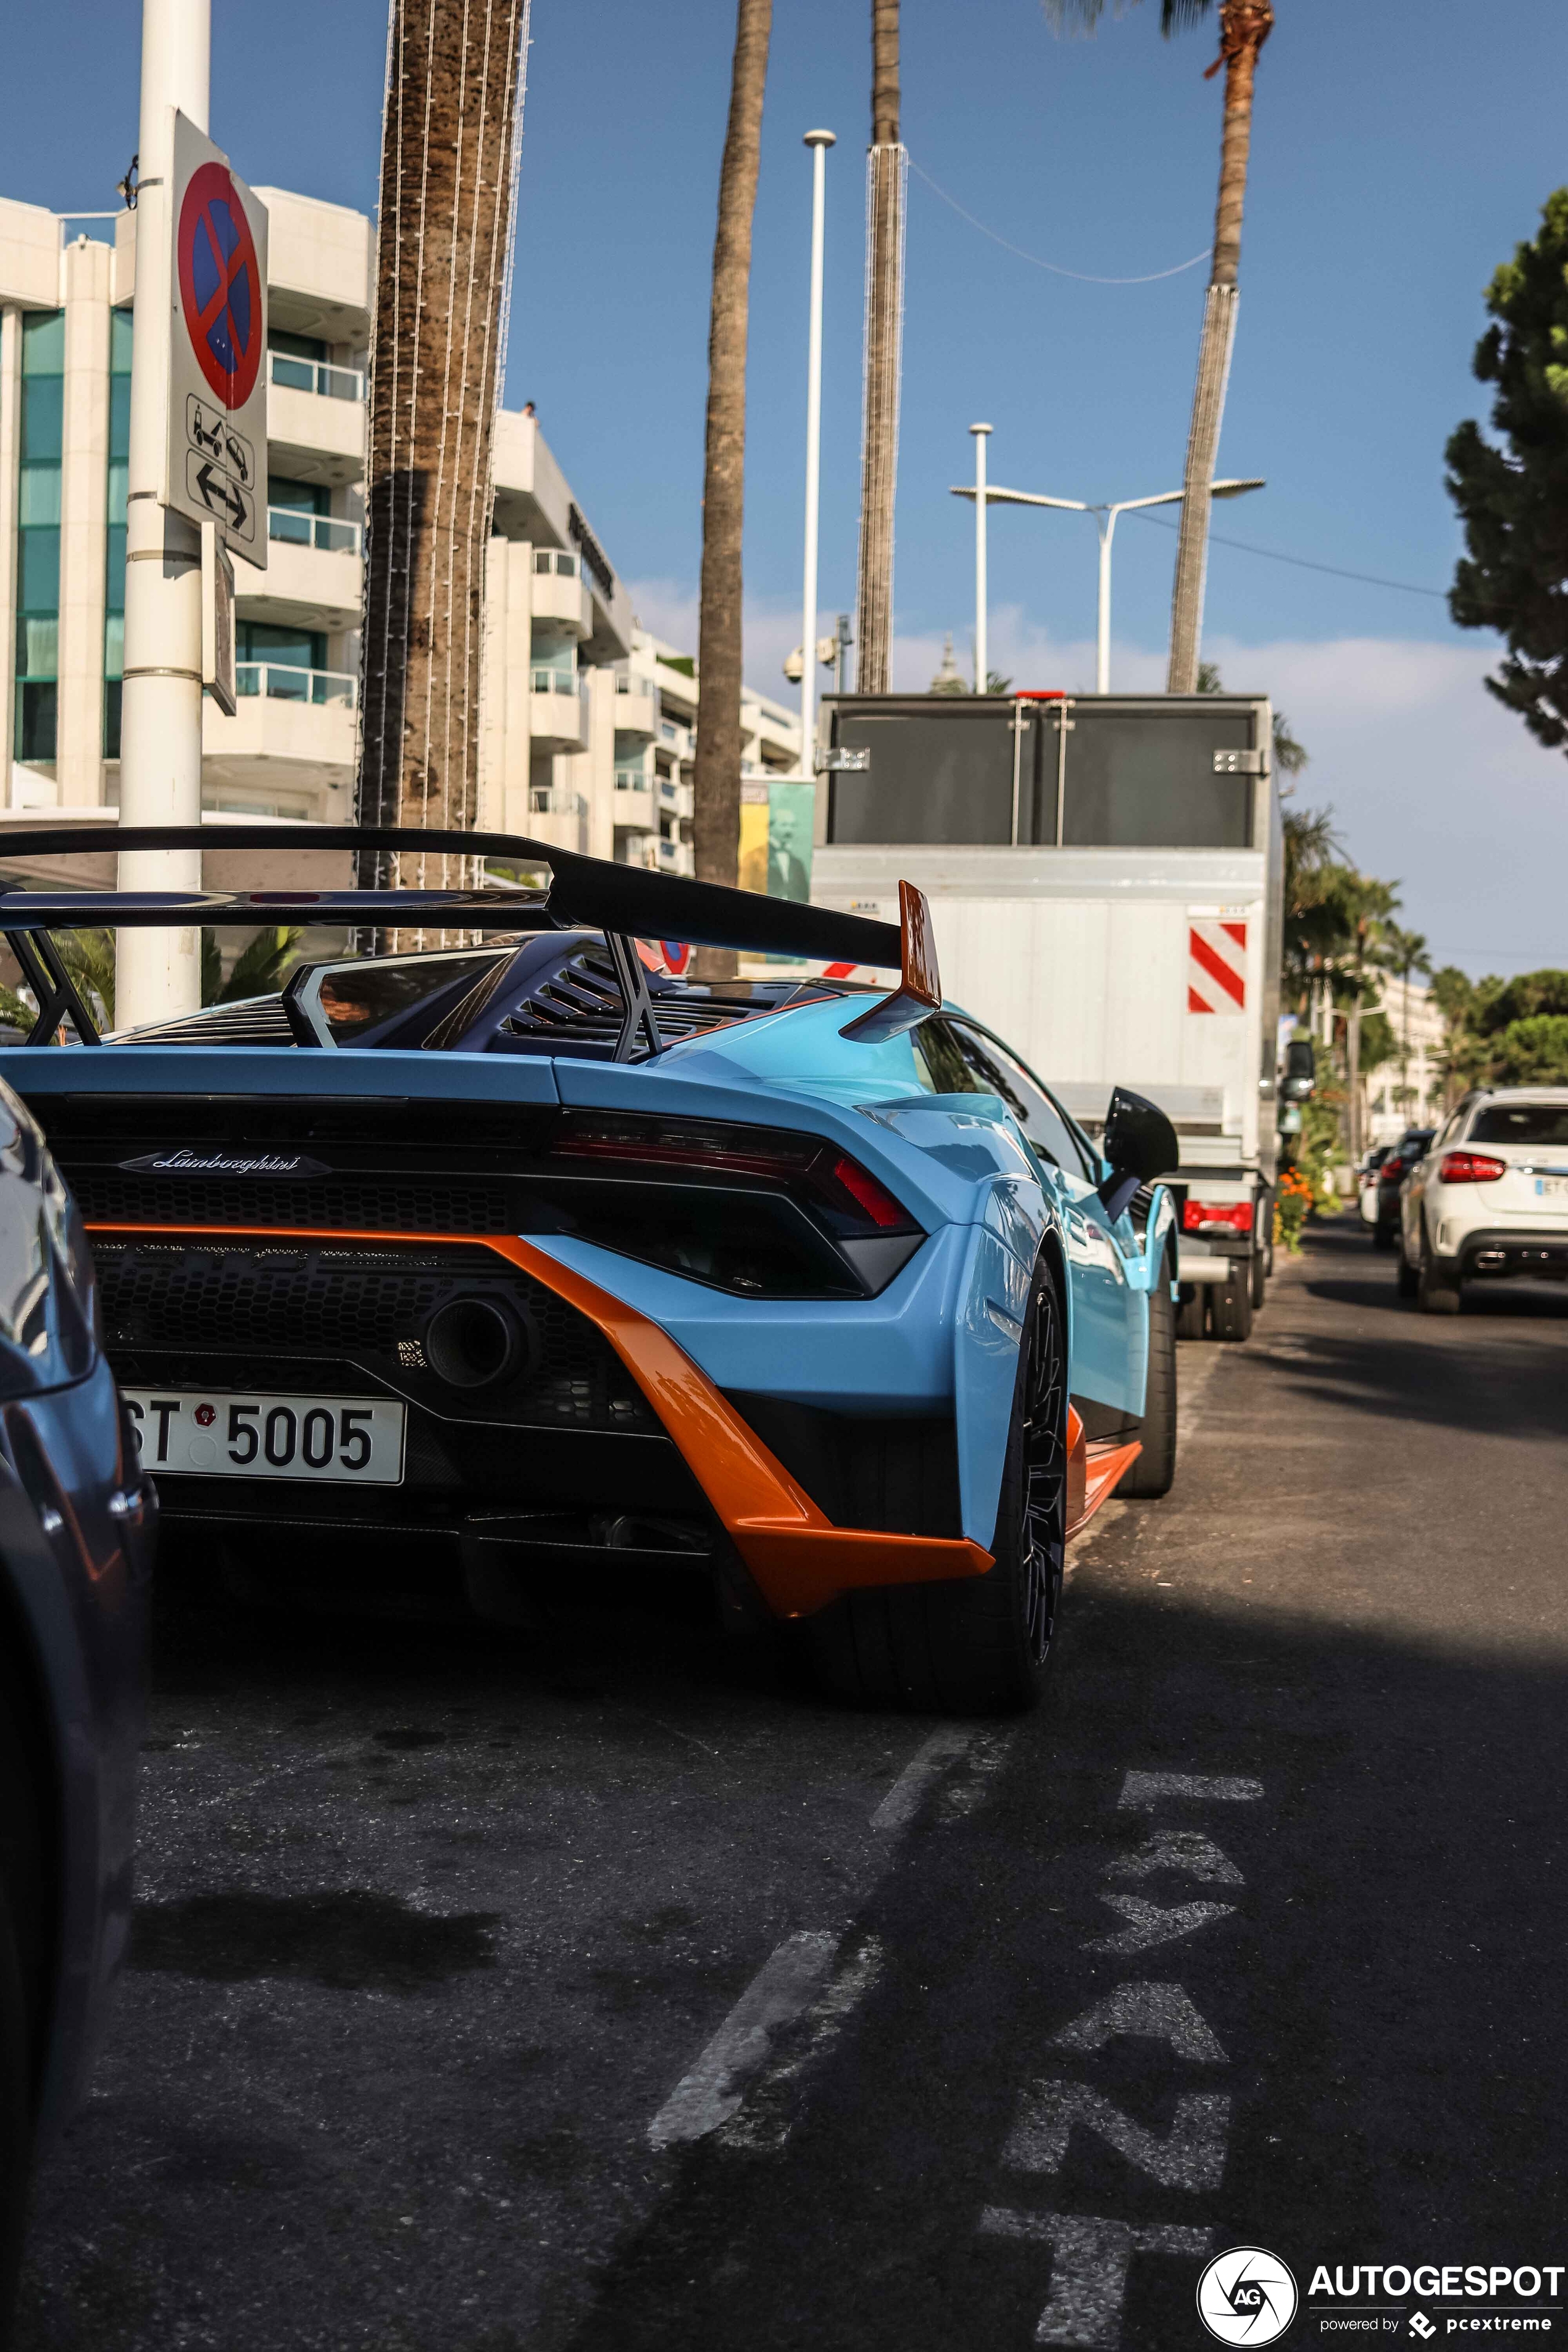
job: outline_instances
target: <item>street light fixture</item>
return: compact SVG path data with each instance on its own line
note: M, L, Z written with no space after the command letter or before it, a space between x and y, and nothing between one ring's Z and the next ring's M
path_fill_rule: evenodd
M1088 502L988 486L985 478L984 440L976 440L976 479L973 486L952 486L952 494L976 501L976 644L983 648L985 641L984 610L986 596L985 510L993 503L1048 507L1094 515L1099 537L1099 585L1096 692L1103 695L1110 691L1111 554L1116 520L1124 511L1182 501L1184 493L1179 490L1115 502ZM1262 477L1217 480L1211 485L1211 499L1227 499L1266 487ZM977 691L983 690L984 668L977 656ZM977 436L990 433L988 425L970 427Z

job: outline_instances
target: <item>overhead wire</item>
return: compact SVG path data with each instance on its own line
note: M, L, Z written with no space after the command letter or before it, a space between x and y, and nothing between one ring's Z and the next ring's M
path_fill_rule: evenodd
M1207 247L1188 260L1163 270L1132 277L1107 277L1071 269L1032 254L1005 238L973 215L934 180L912 156L908 157L909 166L932 192L972 226L1017 257L1052 274L1082 282L1111 286L1146 285L1185 273L1209 258L1211 248Z
M1210 531L1210 543L1348 580L1447 601L1447 591L1364 573L1246 542ZM1179 524L1141 509L1131 509L1139 520L1170 530L1179 530Z

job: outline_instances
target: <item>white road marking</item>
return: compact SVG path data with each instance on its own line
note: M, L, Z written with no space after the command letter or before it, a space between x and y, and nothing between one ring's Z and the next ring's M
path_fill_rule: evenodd
M1216 1920L1233 1914L1233 1905L1197 1900L1175 1906L1161 1906L1133 1895L1104 1892L1099 1897L1130 1922L1127 1927L1106 1937L1088 1941L1081 1948L1091 1952L1117 1955L1133 1955L1179 1939Z
M749 2086L745 2104L722 2128L721 2137L725 2145L774 2152L784 2145L795 2119L787 2096L795 2082L822 2058L836 2041L850 2013L880 1974L884 1946L872 1935L837 1969L805 2017L802 2045L786 2059L769 2068L764 2082Z
M801 1930L782 1941L760 1969L696 2063L672 2091L648 2127L648 2140L656 2149L704 2137L737 2113L744 2092L731 2087L733 2077L750 2074L766 2059L774 2033L798 2018L815 1997L828 1974L841 1941L841 1930Z
M870 1823L872 1830L886 1834L895 1834L905 1827L916 1812L928 1790L947 1765L968 1749L974 1736L971 1730L954 1725L934 1732L916 1752L872 1814Z
M1257 1801L1265 1795L1262 1781L1248 1777L1194 1774L1167 1771L1128 1770L1125 1774L1118 1804L1122 1809L1149 1810L1168 1799L1187 1798L1206 1801Z
M1127 2116L1100 2092L1082 2083L1044 2080L1025 2091L1020 2116L1004 2148L1002 2163L1013 2169L1048 2173L1060 2170L1075 2126L1093 2133L1131 2163L1163 2186L1196 2192L1217 2188L1223 2174L1230 2105L1229 2095L1219 2093L1187 2093L1177 2095L1172 2126L1163 2137Z
M1211 2252L1213 2239L1210 2230L1175 2225L1133 2225L1119 2221L1089 2216L1014 2211L994 2207L984 2210L978 2228L986 2233L1045 2243L1052 2256L1049 2294L1034 2333L1037 2344L1078 2347L1081 2352L1117 2352L1130 2264L1135 2252L1201 2258Z
M688 2074L681 2078L648 2126L648 2142L658 2149L706 2137L736 2116L752 2083L770 2059L774 2038L817 2003L823 2033L830 2040L875 1977L877 1965L851 1966L823 1993L848 1927L847 1920L835 1928L800 1930L777 1945ZM877 1885L892 1862L898 1840L944 1769L971 1748L977 1736L971 1728L947 1725L931 1735L917 1750L869 1818L880 1849L876 1865L860 1884L862 1898ZM808 2062L816 2044L816 2035L805 2051L786 2063L778 2079L784 2082ZM989 1769L1000 1762L1005 1741L992 1740L995 1752ZM782 2144L789 2126L778 2126L776 2140L758 2144Z
M1152 1832L1142 1848L1135 1853L1117 1857L1108 1867L1107 1876L1127 1879L1143 1879L1159 1871L1173 1870L1204 1883L1245 1885L1243 1874L1218 1847L1198 1831L1162 1830Z
M1094 2053L1122 2035L1164 2041L1177 2056L1199 2063L1228 2063L1223 2047L1182 1986L1175 1982L1132 1981L1120 1986L1051 2037L1056 2046L1080 2053Z

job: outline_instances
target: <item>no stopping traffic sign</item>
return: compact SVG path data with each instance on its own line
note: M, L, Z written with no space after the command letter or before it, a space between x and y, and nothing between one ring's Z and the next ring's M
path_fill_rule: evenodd
M262 349L264 302L253 235L245 207L226 165L210 163L201 165L187 185L181 208L177 248L181 311L195 356L211 392L230 410L244 407L255 384Z

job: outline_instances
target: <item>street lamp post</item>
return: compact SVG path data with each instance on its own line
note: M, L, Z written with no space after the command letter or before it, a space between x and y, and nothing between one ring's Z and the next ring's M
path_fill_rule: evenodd
M801 693L801 736L800 775L808 779L814 775L814 743L819 515L820 433L825 210L825 164L826 149L836 142L836 134L824 129L805 133L804 142L813 152L813 198L808 362L805 504Z
M202 806L203 669L200 538L195 525L161 505L166 443L172 267L173 122L176 107L204 132L208 121L210 0L143 0L134 338L131 383L120 814L127 824L200 824ZM200 934L186 928L122 929L117 934L116 1022L126 1027L200 1009ZM121 854L117 872L121 889L199 890L200 851Z
M992 503L1047 507L1090 514L1095 518L1099 540L1099 575L1096 693L1109 694L1111 599L1111 555L1116 520L1121 512L1181 501L1185 494L1180 490L1111 503L1085 502L986 485L982 444L978 444L975 486L952 486L951 494L976 500L977 646L984 644L985 560L984 510ZM1211 499L1230 498L1266 487L1263 478L1220 480L1211 485ZM972 432L989 432L990 426L971 426Z
M986 440L994 427L981 421L969 428L974 438L975 482L973 494L975 504L975 574L974 690L977 695L984 693L988 674L987 614L988 608L986 523L988 501L986 473Z

